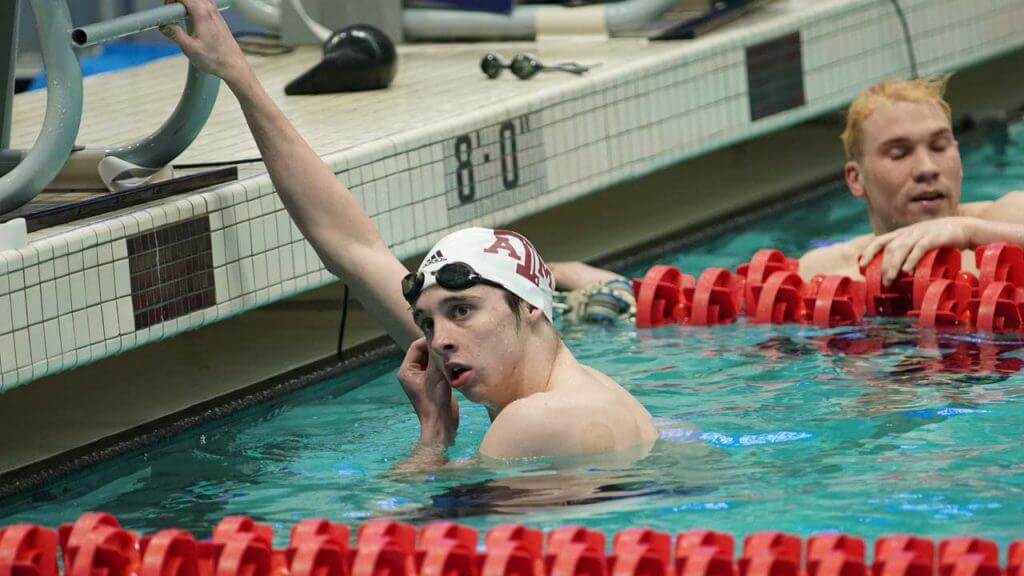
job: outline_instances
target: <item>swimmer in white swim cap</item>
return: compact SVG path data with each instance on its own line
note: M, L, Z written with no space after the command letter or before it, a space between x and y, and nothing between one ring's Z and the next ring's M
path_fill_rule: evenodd
M577 362L551 324L553 282L551 272L526 238L512 232L474 228L449 234L429 253L419 271L411 276L391 251L355 197L303 139L264 90L211 0L181 0L192 18L192 34L174 25L161 29L200 69L219 76L237 97L279 197L306 238L311 242L329 271L345 279L364 306L406 352L398 377L421 422L421 435L410 464L429 468L445 463L445 448L452 442L458 428L458 410L452 387L485 406L493 422L479 447L481 456L503 458L585 454L648 446L658 437L648 412L629 393L603 373Z

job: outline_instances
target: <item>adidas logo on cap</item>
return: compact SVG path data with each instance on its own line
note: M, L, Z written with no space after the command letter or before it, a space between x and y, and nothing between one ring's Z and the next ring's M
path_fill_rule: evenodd
M421 264L421 268L423 268L442 262L446 261L446 258L441 251L442 250L438 250L432 254Z

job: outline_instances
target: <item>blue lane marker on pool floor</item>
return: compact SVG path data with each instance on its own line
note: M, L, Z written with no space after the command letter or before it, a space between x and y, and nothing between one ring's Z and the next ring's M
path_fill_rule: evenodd
M985 413L991 413L991 410L965 408L946 407L938 410L932 409L904 412L901 415L913 418L924 418L947 417L951 417L968 414Z
M686 429L666 429L659 432L660 439L680 441L702 441L714 446L723 447L752 446L782 443L812 439L814 436L810 433L794 431L781 431L753 434L729 435L713 432L703 432Z

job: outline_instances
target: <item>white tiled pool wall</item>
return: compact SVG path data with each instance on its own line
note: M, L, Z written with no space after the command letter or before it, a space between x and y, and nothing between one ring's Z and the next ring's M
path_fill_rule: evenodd
M449 230L471 224L496 226L690 157L781 128L844 105L862 89L883 78L910 76L910 60L902 28L890 0L825 1L817 8L699 41L699 50L680 50L641 60L619 75L583 80L557 93L471 110L458 122L423 127L419 132L332 154L325 159L356 195L400 258L422 252ZM263 175L36 241L21 250L0 253L0 367L3 390L191 329L327 283L333 279L284 210L267 176ZM952 71L1024 46L1024 3L1019 0L901 0L921 75ZM765 53L766 70L748 82L748 55ZM752 121L755 105L770 111ZM682 198L693 183L679 183ZM189 298L201 289L210 298Z

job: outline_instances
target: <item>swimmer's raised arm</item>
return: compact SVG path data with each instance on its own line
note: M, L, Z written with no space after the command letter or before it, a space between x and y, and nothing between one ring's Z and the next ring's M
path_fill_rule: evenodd
M264 90L212 0L179 0L187 9L193 24L191 36L177 25L162 28L165 35L177 44L196 67L223 79L239 101L247 122L275 187L289 213L304 235L312 244L329 271L344 278L363 305L382 322L389 335L404 349L421 335L412 320L401 292L401 279L408 272L390 250L357 200L309 146Z

